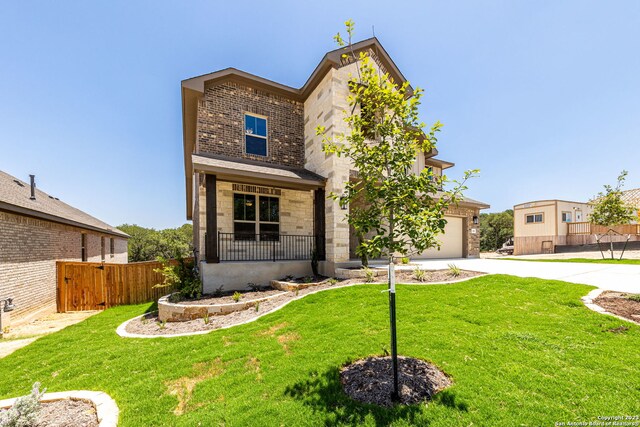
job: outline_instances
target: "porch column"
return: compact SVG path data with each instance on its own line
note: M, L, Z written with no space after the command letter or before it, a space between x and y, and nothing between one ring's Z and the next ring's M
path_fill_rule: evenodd
M325 224L325 189L317 189L314 193L314 227L315 243L318 253L318 260L326 260L325 239L326 241Z
M217 244L218 235L217 224L217 200L216 175L206 174L205 176L206 198L206 228L205 247L206 263L219 263L218 249Z

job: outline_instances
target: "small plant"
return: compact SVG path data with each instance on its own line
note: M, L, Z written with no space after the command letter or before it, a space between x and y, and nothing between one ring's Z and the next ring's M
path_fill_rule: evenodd
M40 400L47 389L40 390L40 382L35 382L29 395L23 396L17 399L16 400L12 407L4 411L0 411L0 426L7 427L24 427L35 426L37 415L40 409Z
M242 298L242 294L240 292L237 291L233 293L232 299L237 303Z
M307 284L312 282L313 280L314 279L310 276L306 276L303 278L303 282Z
M419 267L414 270L414 277L417 281L421 282L425 282L427 279L427 273L426 271L419 268Z
M364 269L365 278L365 282L368 283L370 283L374 281L375 279L375 274L373 270L367 267L367 268Z
M222 297L224 293L223 292L223 286L225 285L222 285L217 288L216 289L213 293L213 297L218 298Z
M258 302L260 301L256 302L255 307L255 311L258 312L259 310L260 302Z
M299 294L299 290L297 287L295 291L295 296L297 297Z
M210 320L208 311L203 317L203 321L205 325L208 325Z
M449 274L453 277L459 277L461 274L461 269L454 264L452 263L453 264L448 264L449 272Z
M294 280L294 276L292 275L288 275L286 276L282 279L283 280L281 281L290 282Z
M410 258L406 257L402 257L400 261L401 261L401 264L405 265L409 264L410 260Z
M331 286L336 285L334 284L338 283L338 279L334 278L331 278L327 280L327 283Z
M166 329L166 320L162 321L158 321L157 323L159 327L160 330L162 330Z
M637 302L640 302L640 294L634 294L630 295L627 295L626 299Z

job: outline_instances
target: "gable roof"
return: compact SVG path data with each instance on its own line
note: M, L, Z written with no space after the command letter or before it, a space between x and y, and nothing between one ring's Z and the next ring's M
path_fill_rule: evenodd
M192 219L192 182L193 168L191 156L196 138L198 101L205 89L205 83L210 82L234 81L277 94L302 102L307 98L331 68L339 68L346 65L342 58L342 54L352 51L357 54L362 51L370 50L374 52L378 61L398 84L404 83L406 79L381 44L377 38L373 37L353 44L351 48L343 47L327 52L302 87L297 89L235 68L229 68L183 80L181 84L182 100L183 138L186 196L186 207L187 219Z
M31 192L30 184L20 180L0 170L0 210L50 221L125 238L129 238L127 234L78 209L73 207L46 193L36 188L35 193L35 200L30 200Z
M626 204L631 206L636 209L640 209L640 188L623 191L622 195L622 199Z

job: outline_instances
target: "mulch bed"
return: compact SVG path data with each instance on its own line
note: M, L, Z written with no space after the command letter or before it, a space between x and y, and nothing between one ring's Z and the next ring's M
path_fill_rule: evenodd
M96 427L99 425L95 408L92 403L82 400L63 399L63 400L42 403L38 413L36 427L67 427L71 426L78 427Z
M234 303L236 302L233 298L234 292L225 292L220 296L215 296L211 294L204 294L201 298L192 300L182 300L178 301L178 304L191 305L203 305L226 304ZM261 290L238 291L242 296L238 302L254 300L274 295L281 293L281 291L269 288Z
M372 357L358 361L346 366L341 370L340 377L345 393L354 400L364 403L388 407L398 404L410 405L417 404L430 400L438 392L451 385L452 381L434 365L420 359L398 356L399 402L392 402L391 395L393 388L393 377L391 356L385 357Z
M595 303L609 312L633 321L640 323L640 302L631 300L627 298L630 294L612 291L605 291L593 301Z
M341 280L334 284L329 283L328 279L324 277L319 278L323 280L317 285L292 292L287 292L279 296L259 303L258 310L254 307L224 315L211 316L206 324L203 318L182 322L167 322L163 324L158 320L157 313L149 313L142 317L131 320L124 329L130 333L154 336L180 334L213 330L240 324L256 318L267 312L280 307L286 303L301 296L321 290L363 283L363 279L357 279ZM448 270L427 271L427 282L416 281L411 271L396 271L397 283L422 284L427 285L431 282L444 282L458 280L483 274L475 272L462 271L460 276L456 277L451 276ZM386 275L377 277L374 283L381 283L387 280ZM201 300L193 300L193 304L206 303ZM283 291L269 290L264 292L280 293ZM248 292L244 295L251 294L253 299L253 295L260 292ZM218 303L219 299L215 298L213 303Z

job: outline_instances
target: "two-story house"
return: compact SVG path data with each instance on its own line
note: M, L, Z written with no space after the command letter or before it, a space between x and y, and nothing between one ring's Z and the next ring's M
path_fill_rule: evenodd
M310 255L315 248L320 259L321 272L331 276L336 268L355 258L356 237L345 219L350 207L326 196L331 193L341 194L352 171L349 160L322 152L322 142L314 130L321 124L331 135L346 132L345 113L347 102L349 76L356 73L357 63L344 61L341 56L344 50L338 49L327 53L301 88L294 88L231 68L182 81L183 134L186 187L186 214L194 222L194 245L198 253L205 291L210 291L222 285L227 289L246 287L247 283L267 283L271 279L284 276L310 274ZM446 258L475 257L479 255L478 215L480 209L487 208L486 204L467 199L447 212L447 225L440 250L430 250L420 256ZM352 45L355 52L366 51L383 71L388 72L395 82L405 82L404 77L375 37ZM419 154L414 171L429 167L438 175L454 164L436 158L437 150Z

